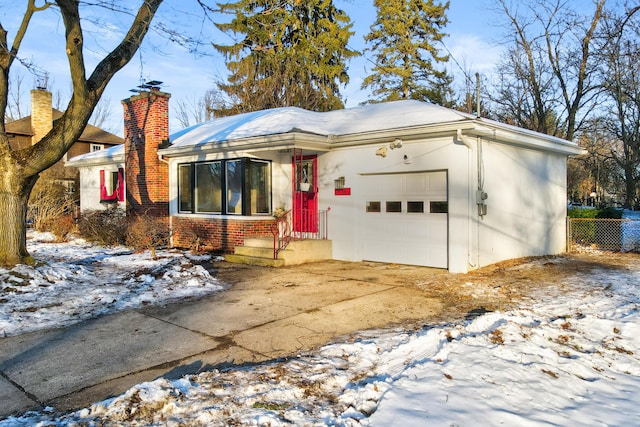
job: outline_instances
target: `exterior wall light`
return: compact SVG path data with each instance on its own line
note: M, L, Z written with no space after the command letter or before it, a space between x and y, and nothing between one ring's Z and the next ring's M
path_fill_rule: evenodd
M403 141L400 139L395 139L389 146L390 149L401 148L403 144Z

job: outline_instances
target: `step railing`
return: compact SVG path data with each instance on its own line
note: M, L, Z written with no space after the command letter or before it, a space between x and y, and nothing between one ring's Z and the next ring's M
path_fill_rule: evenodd
M276 259L279 252L287 247L292 238L290 217L291 215L291 210L287 210L283 214L276 217L272 225L271 229L273 236L273 259Z
M307 210L303 210L296 212L295 217L291 210L285 211L283 214L276 217L271 229L273 236L273 259L277 259L278 253L286 248L289 243L293 240L326 240L328 237L328 214L330 207L326 210L315 211Z

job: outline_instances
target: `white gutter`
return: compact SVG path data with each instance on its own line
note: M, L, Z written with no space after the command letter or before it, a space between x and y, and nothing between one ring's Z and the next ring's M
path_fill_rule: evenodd
M505 128L506 125L501 125L497 123L488 125L479 124L467 133L501 143L505 143L525 148L535 149L553 152L566 155L576 155L585 154L586 151L572 142L557 137L546 135L531 131L514 127Z
M473 122L462 120L441 124L435 124L398 128L387 129L376 131L351 134L345 134L331 137L331 148L337 148L376 144L389 142L399 138L406 141L429 138L454 134L460 129L468 130L473 128Z
M124 154L113 156L102 156L93 158L83 159L72 158L64 162L64 167L76 167L95 166L111 164L118 163L124 163Z
M207 142L191 145L185 145L171 146L167 148L158 150L159 155L167 157L181 157L187 155L224 152L232 150L241 151L258 151L288 149L296 147L319 151L330 151L329 143L330 139L328 136L295 132L290 132L283 134L277 134L245 138L227 141L215 141Z
M458 128L457 131L456 135L456 139L464 144L467 148L472 149L471 141L472 141L468 136L463 134L462 129Z

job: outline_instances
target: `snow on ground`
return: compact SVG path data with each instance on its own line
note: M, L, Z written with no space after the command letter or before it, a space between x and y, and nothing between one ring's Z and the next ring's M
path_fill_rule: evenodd
M351 340L326 346L317 351L286 360L190 375L174 381L162 379L137 385L122 395L69 414L60 415L52 408L42 413L30 413L0 421L0 426L159 425L175 426L182 425L222 426L231 425L274 426L294 425L311 426L491 426L502 425L539 426L543 425L604 426L638 425L640 418L640 334L639 297L640 265L625 269L603 269L575 276L555 289L536 295L532 303L515 310L487 313L461 324L440 325L416 331L394 330L364 332ZM102 262L118 257L117 253L87 247L87 254L97 251ZM58 271L74 270L74 260L68 265L59 261ZM86 276L85 291L92 289L92 281Z
M221 290L225 287L214 278L198 263L211 258L207 255L197 256L183 252L162 250L156 252L156 258L152 259L149 252L135 253L124 247L106 248L90 244L80 239L65 243L52 243L54 237L47 233L32 233L28 242L28 250L37 262L35 268L21 264L10 270L0 268L0 301L2 308L0 315L0 336L8 336L36 330L61 327L89 318L150 304L158 305L169 301L202 295Z

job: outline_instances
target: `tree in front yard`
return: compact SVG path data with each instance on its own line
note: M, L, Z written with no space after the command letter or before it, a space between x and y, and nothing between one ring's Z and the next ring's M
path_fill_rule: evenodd
M65 29L66 53L73 93L62 117L55 122L51 131L30 147L21 149L12 147L6 133L4 118L0 125L0 218L0 265L11 265L31 260L26 248L26 222L27 206L30 194L41 173L60 160L81 134L89 120L108 83L117 72L128 63L137 50L148 31L152 20L163 0L145 0L133 16L130 27L118 45L101 60L90 75L86 76L84 44L84 34L81 24L81 3L77 0L54 0L37 5L35 0L28 0L19 28L11 41L5 29L0 22L0 114L5 118L9 95L9 75L12 66L19 57L21 44L28 30L34 14L51 7L57 8ZM104 7L118 7L114 2L104 2Z
M448 21L446 14L450 2L444 4L436 3L432 0L373 0L377 11L377 18L364 40L371 46L367 49L374 54L374 65L370 74L365 77L361 88L372 88L373 97L372 101L390 101L404 99L413 99L433 102L443 105L452 106L451 79L444 70L439 70L437 64L448 62L448 56L440 54L438 44L446 35L443 30Z
M229 45L214 44L215 48L224 55L230 74L226 83L219 83L218 87L228 95L234 105L223 111L216 111L220 115L225 115L286 106L295 106L316 111L325 111L343 108L343 102L340 96L340 86L349 82L345 61L358 54L346 46L353 32L349 17L341 10L335 7L333 0L240 0L220 5L222 12L233 16L229 22L216 24L219 29L235 37L235 42Z

